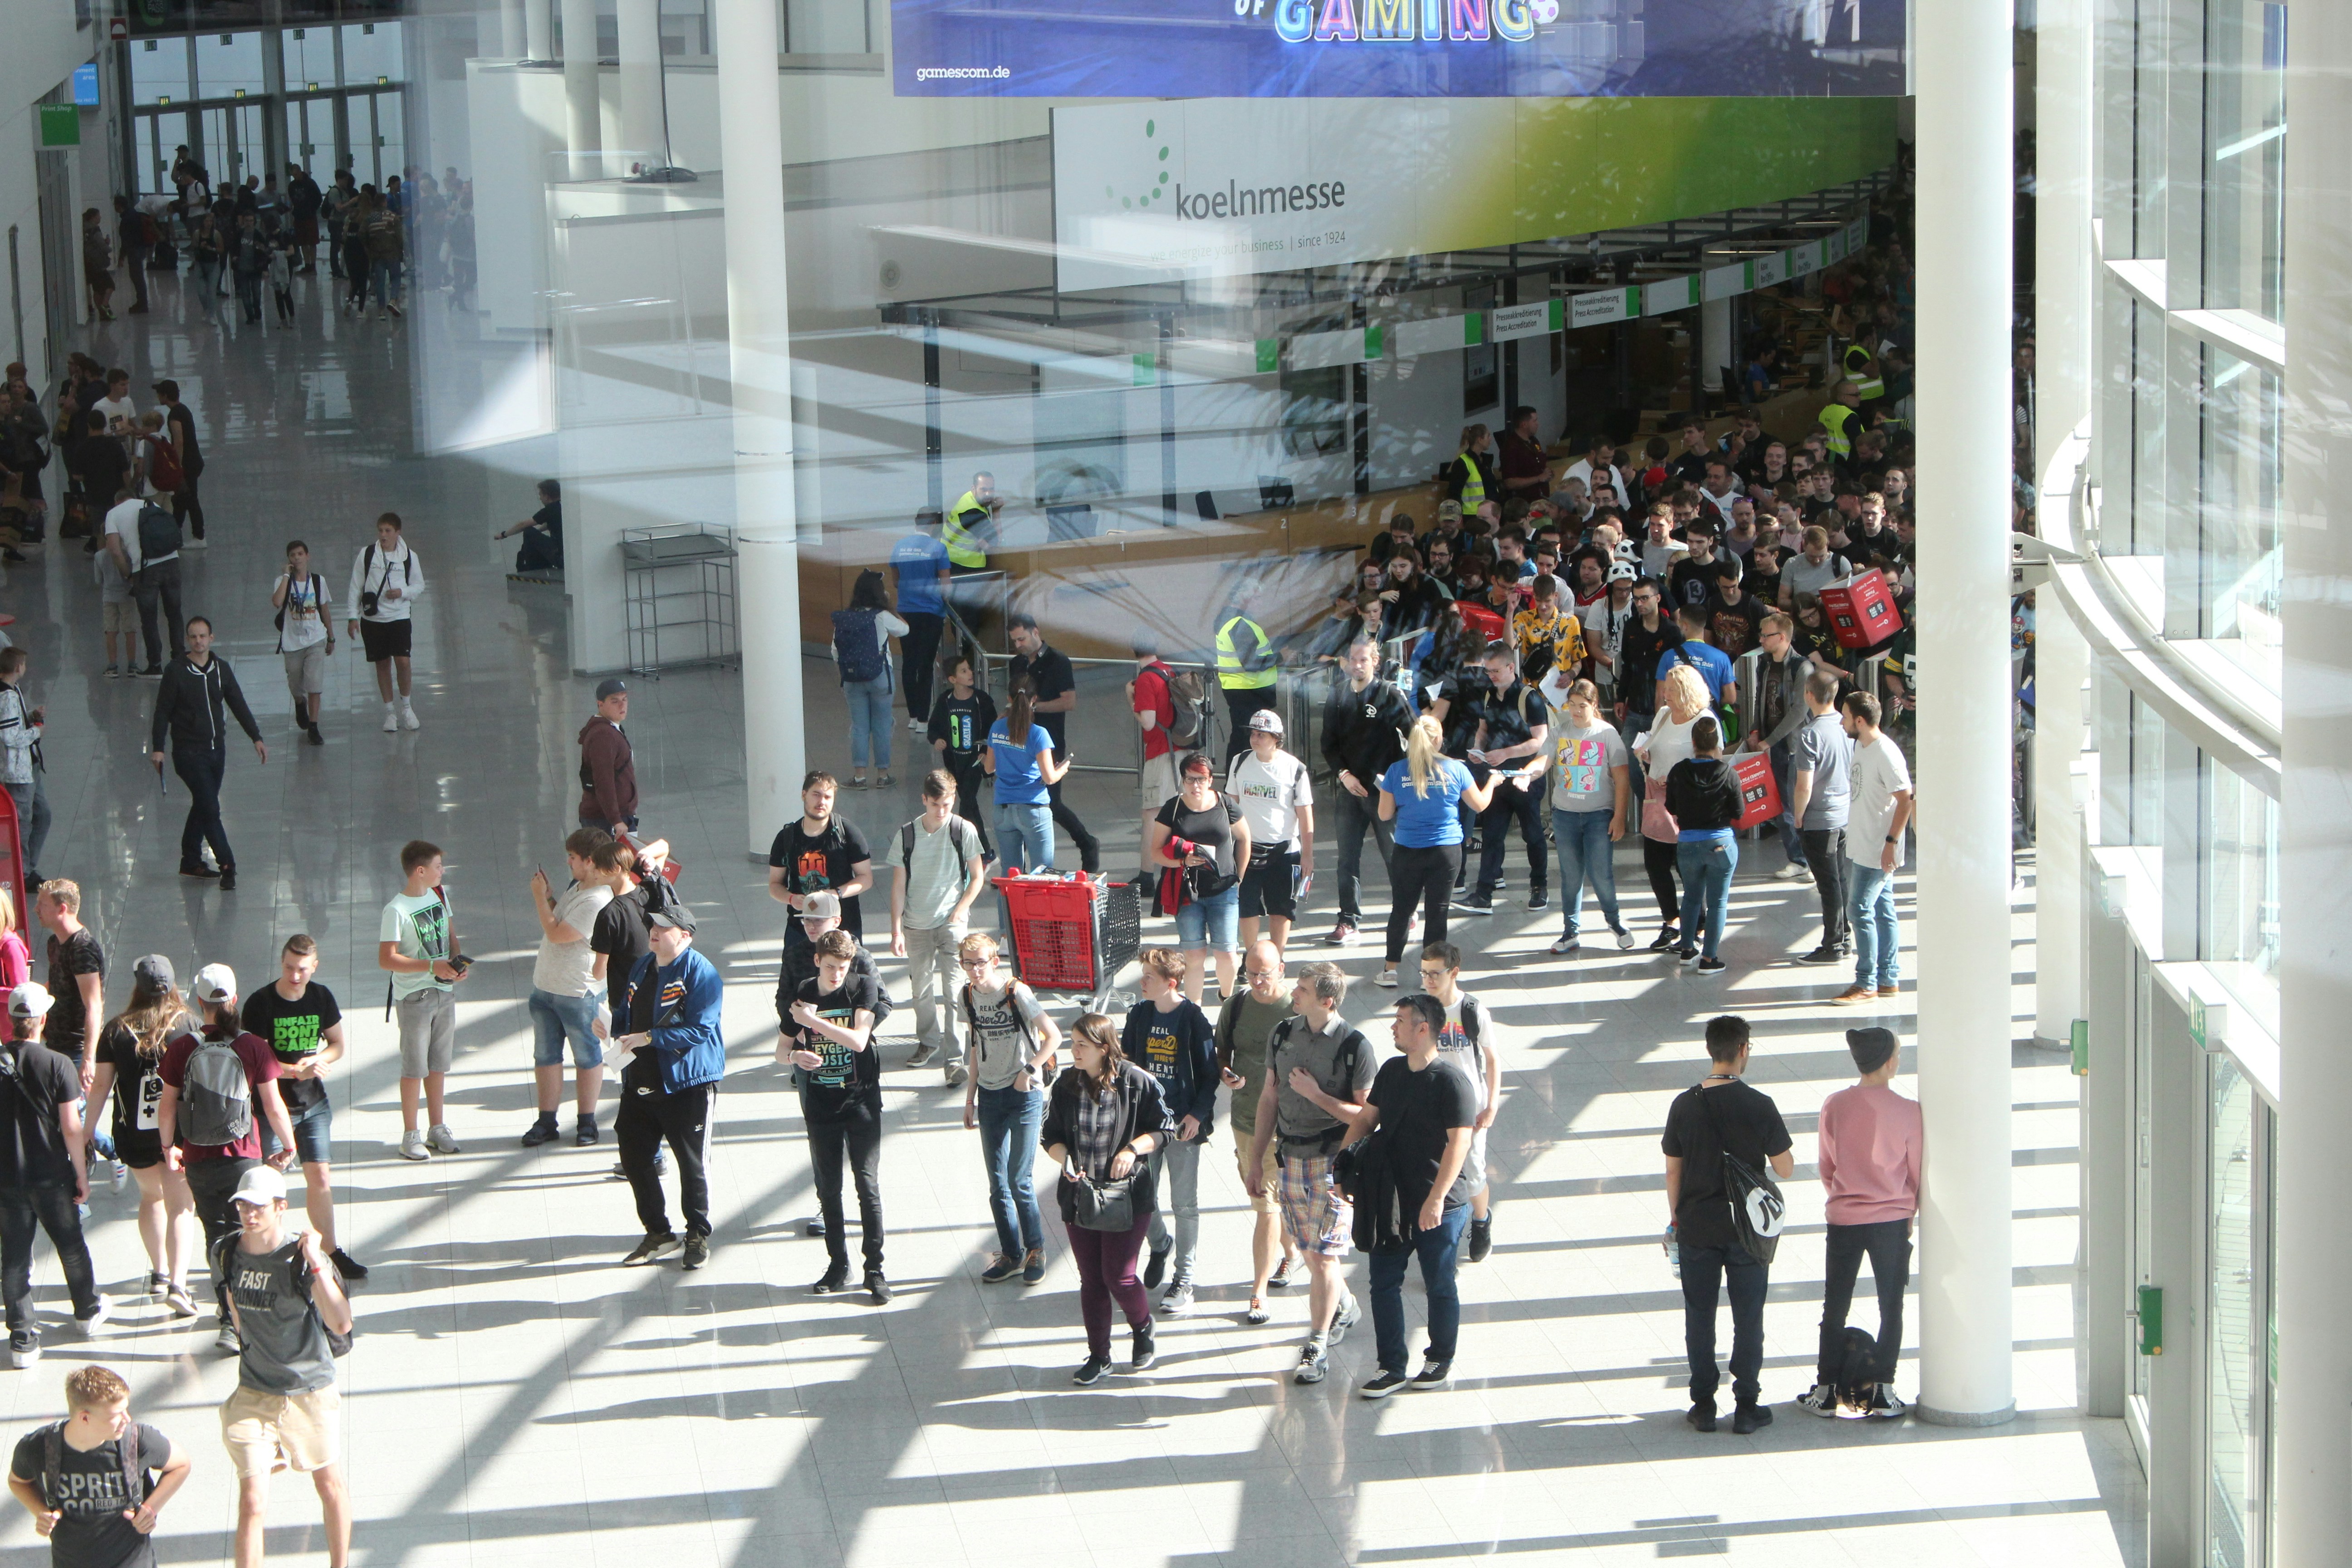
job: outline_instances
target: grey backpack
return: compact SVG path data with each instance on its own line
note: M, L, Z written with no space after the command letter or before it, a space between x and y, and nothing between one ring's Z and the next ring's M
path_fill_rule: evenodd
M177 1121L180 1137L185 1144L215 1147L231 1145L249 1136L254 1128L250 1085L244 1062L231 1043L201 1038L187 1060L180 1092Z

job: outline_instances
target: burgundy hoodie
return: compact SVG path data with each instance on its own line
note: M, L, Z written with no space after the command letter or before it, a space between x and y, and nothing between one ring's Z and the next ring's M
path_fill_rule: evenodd
M583 823L604 826L632 821L637 814L637 795L631 743L622 729L601 716L593 717L578 734L581 753L580 778L583 793L577 812Z

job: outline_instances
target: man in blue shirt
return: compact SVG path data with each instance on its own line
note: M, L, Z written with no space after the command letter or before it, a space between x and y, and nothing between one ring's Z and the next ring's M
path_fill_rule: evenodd
M709 1259L711 1226L706 1170L716 1097L725 1068L725 1047L719 1026L724 988L716 968L691 947L694 923L681 905L667 901L648 916L650 953L637 961L620 1015L614 1021L621 1051L629 1053L620 1079L622 1102L614 1121L622 1164L632 1187L646 1237L623 1260L625 1266L646 1265L681 1246L669 1223L655 1158L666 1141L677 1162L686 1229L682 1267L699 1269Z
M936 671L936 656L943 627L944 604L943 591L950 577L950 561L940 536L940 514L927 509L917 515L917 531L897 541L889 559L895 583L898 612L910 628L901 639L903 689L906 694L911 732L925 733L930 715Z
M1728 656L1706 641L1707 614L1705 607L1685 605L1677 609L1675 617L1685 641L1663 652L1654 673L1658 684L1656 704L1661 709L1667 704L1663 684L1678 665L1687 664L1696 671L1707 688L1711 706L1720 709L1737 705L1737 687L1734 664Z

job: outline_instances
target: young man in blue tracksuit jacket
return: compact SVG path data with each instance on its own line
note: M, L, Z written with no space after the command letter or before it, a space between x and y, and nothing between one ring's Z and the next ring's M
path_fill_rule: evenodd
M1215 1059L1214 1029L1203 1011L1182 994L1188 965L1183 954L1173 948L1153 948L1140 953L1143 1000L1132 1006L1124 1024L1121 1045L1126 1058L1154 1074L1177 1133L1150 1155L1162 1200L1151 1215L1149 1260L1142 1280L1147 1289L1157 1289L1166 1275L1171 1247L1175 1254L1174 1278L1158 1310L1175 1316L1190 1310L1193 1298L1192 1272L1198 1236L1197 1188L1200 1150L1213 1130L1220 1077ZM1172 1236L1167 1215L1174 1210Z
M648 916L651 952L639 960L614 1028L622 1050L632 1052L620 1075L621 1104L614 1124L622 1164L635 1196L646 1237L622 1261L628 1266L647 1265L681 1246L670 1226L656 1160L665 1140L676 1159L686 1229L682 1266L697 1270L709 1259L711 1228L706 1173L717 1094L725 1070L725 1047L719 1026L724 987L716 968L692 948L693 921L681 906L670 901Z

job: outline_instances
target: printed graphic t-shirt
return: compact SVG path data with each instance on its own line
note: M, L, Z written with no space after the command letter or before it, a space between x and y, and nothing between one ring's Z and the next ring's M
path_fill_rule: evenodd
M384 905L377 941L394 942L398 955L413 959L446 960L450 951L450 912L446 900L436 891L430 890L420 896L396 895ZM413 972L397 972L391 977L394 998L403 999L426 990L449 991L454 983L437 978L428 969Z
M281 1067L293 1068L320 1050L325 1033L341 1022L340 1006L329 989L311 982L299 999L287 1001L275 982L266 985L247 999L239 1018L244 1029L268 1044ZM279 1091L291 1117L328 1098L325 1084L319 1079L280 1076Z

